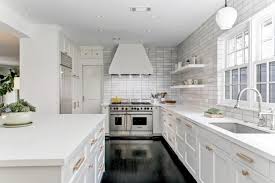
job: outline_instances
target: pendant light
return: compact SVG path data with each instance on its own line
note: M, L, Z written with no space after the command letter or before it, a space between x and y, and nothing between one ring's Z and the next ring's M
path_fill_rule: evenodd
M238 15L236 9L227 6L227 0L225 0L225 7L219 10L216 15L216 21L221 30L226 30L231 29L236 21Z

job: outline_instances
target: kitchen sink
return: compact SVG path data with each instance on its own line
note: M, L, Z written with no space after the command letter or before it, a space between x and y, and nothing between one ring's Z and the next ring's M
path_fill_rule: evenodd
M213 125L229 131L233 133L242 134L264 134L271 133L263 130L262 130L247 126L242 124L236 123L210 123Z

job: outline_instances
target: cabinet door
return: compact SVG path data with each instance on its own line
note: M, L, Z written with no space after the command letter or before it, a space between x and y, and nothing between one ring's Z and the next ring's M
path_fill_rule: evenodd
M94 156L88 164L88 167L86 175L87 179L86 178L86 183L92 183L96 182L96 179L95 172L96 174L95 170L96 166L95 168L95 159Z
M215 148L214 149L214 178L213 183L230 183L234 182L234 181L233 162L227 154L219 149ZM226 180L225 178L226 176Z
M184 139L181 139L183 138L177 135L176 138L176 144L177 154L179 158L182 162L183 163L184 163L185 151L185 146Z
M227 154L219 149L215 146L213 145L203 137L200 137L199 140L198 144L199 148L198 147L199 175L199 179L200 183L232 183L233 181L233 172L232 165L233 167L233 162Z
M214 171L214 153L213 149L210 144L206 141L202 140L202 138L200 138L198 145L198 152L199 170L199 181L202 183L214 183L214 179L213 175Z
M234 183L271 183L267 180L262 176L256 172L237 162L235 162L234 167Z

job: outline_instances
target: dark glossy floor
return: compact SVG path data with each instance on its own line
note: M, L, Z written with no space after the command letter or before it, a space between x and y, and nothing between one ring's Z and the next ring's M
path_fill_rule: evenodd
M161 141L141 140L106 140L106 172L103 177L102 183L196 183L184 167L177 166L178 163L173 161L173 160Z

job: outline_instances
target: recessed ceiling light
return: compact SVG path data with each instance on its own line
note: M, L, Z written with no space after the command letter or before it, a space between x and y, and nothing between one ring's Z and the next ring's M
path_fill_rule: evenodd
M135 12L151 12L152 8L151 10L151 7L130 7L130 11Z
M144 32L149 33L153 32L149 29L145 29L147 30L144 30Z
M97 28L97 32L103 32L104 31L103 28Z
M96 18L104 18L104 16L102 15L97 15Z
M113 41L120 41L120 37L113 37L113 39L112 37Z
M153 19L157 19L158 17L159 16L152 15L151 18Z

